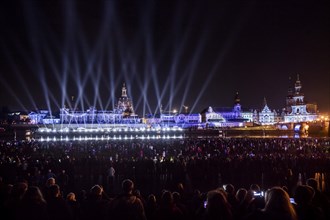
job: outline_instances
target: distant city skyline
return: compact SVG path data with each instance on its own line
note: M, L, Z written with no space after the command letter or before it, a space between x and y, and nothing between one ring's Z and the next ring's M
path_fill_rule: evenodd
M112 109L120 95L122 83L126 83L128 95L133 100L134 108L139 115L156 112L160 105L165 109L176 109L183 112L187 108L192 112L199 112L209 106L216 107L233 107L235 95L239 91L242 107L253 109L262 109L265 97L270 109L280 110L285 107L285 101L291 78L293 82L299 73L306 102L317 104L320 112L330 112L330 5L305 1L289 1L282 3L274 0L243 3L238 1L201 1L197 0L185 1L146 0L136 1L39 1L9 0L4 2L0 10L0 26L3 32L0 36L0 107L6 106L13 110L58 109L74 97L84 109L95 106L101 109Z

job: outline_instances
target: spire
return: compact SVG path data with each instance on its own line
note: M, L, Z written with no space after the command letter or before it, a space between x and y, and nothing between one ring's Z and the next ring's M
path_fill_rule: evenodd
M264 97L263 103L263 107L262 112L264 113L271 112L267 104L266 97Z
M73 94L71 97L71 103L69 103L69 108L74 109L72 108L76 108L75 104L76 104L75 96Z
M235 105L238 104L240 104L240 101L239 94L240 93L236 92L235 99L234 101Z
M293 85L291 76L289 76L289 83L288 92L288 96L292 96L293 95L293 91L292 86Z
M299 74L297 74L297 79L295 83L295 93L298 94L299 94L302 86L299 78Z
M127 97L127 91L125 85L125 83L123 83L122 92L122 97Z

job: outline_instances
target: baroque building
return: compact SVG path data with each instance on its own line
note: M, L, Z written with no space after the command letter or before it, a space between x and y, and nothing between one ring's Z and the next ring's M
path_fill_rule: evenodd
M240 127L244 126L247 122L253 122L253 112L249 110L241 108L240 99L238 92L235 94L234 105L232 108L212 108L211 106L206 109L203 110L201 114L202 114L202 121L211 125L209 126L222 127Z
M284 122L304 122L313 121L317 119L317 108L316 104L309 104L305 101L305 97L303 93L301 92L302 86L298 73L296 80L294 84L294 89L290 86L288 90L288 94L286 97L286 104L284 118Z
M134 109L133 107L133 103L131 99L127 95L127 90L124 82L122 89L122 92L121 96L118 101L115 107L114 111L117 113L122 113L124 117L131 116L131 115L135 115Z
M277 112L275 110L271 111L267 104L266 98L264 98L263 110L262 108L261 112L257 113L257 123L263 125L273 125L277 122L279 122L275 119L277 119Z
M87 124L91 123L108 124L118 124L122 123L125 124L140 123L141 119L137 117L134 111L133 104L132 100L127 96L127 90L124 82L122 89L122 93L115 107L112 111L106 110L98 110L94 107L91 107L85 111L71 110L65 107L60 109L60 123L70 123Z

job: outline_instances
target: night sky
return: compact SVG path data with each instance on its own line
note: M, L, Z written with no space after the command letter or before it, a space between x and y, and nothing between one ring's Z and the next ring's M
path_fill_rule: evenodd
M276 0L264 1L209 1L205 0L195 1L164 0L72 1L34 1L22 0L20 1L2 1L0 9L0 23L1 27L0 44L0 106L15 110L51 109L55 112L64 105L68 106L72 97L76 100L76 108L85 110L90 106L95 106L99 109L112 109L115 102L121 94L121 86L125 82L138 114L157 112L158 106L162 105L163 110L182 109L182 105L189 106L189 111L198 112L209 106L218 107L233 107L235 93L239 91L242 107L253 109L261 109L265 97L270 108L275 110L284 108L290 78L294 81L299 73L306 100L311 103L317 103L321 112L330 112L330 7L328 1L282 1Z

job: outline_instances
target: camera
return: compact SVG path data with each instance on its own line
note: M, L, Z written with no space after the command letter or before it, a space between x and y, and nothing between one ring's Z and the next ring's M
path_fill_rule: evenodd
M290 203L292 204L296 204L295 200L293 199L295 198L290 198Z
M257 192L255 191L253 192L255 197L264 197L264 192L263 191Z

